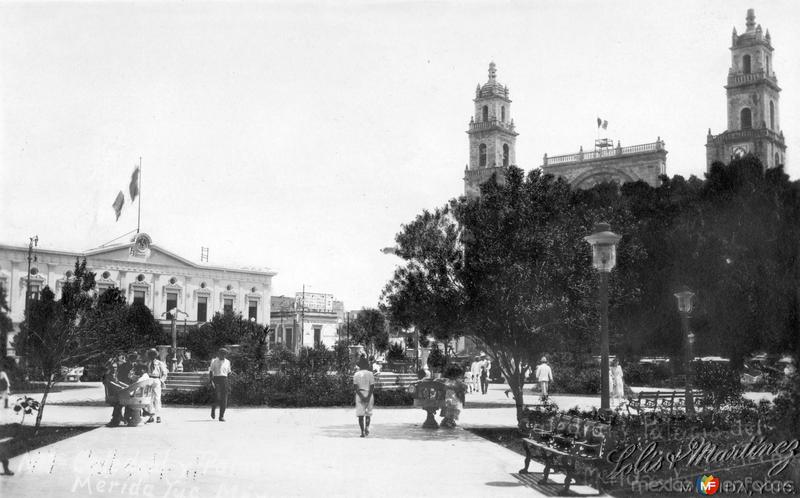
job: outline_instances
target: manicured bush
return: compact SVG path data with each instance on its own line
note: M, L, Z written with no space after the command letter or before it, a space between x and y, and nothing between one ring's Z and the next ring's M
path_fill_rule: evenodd
M214 398L214 392L209 383L195 390L187 391L162 391L162 403L165 404L188 405L210 405Z
M719 406L730 403L738 403L741 399L744 389L741 382L739 372L726 363L696 361L694 364L694 385L696 388L712 394L715 406Z
M400 389L398 390L380 390L375 392L375 404L378 406L409 406L413 405L413 395L404 389Z

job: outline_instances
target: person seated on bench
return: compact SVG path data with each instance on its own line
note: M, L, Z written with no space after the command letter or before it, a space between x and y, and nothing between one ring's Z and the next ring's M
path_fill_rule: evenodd
M118 383L119 367L115 359L111 359L106 363L102 382L107 385L114 383ZM110 422L105 426L110 427L118 427L122 420L122 408L117 399L112 404L112 416Z
M446 387L445 396L445 406L442 410L443 419L440 426L452 428L456 427L459 416L463 408L465 401L466 384L461 379L464 370L459 366L454 364L449 367L445 373L446 379L444 383Z

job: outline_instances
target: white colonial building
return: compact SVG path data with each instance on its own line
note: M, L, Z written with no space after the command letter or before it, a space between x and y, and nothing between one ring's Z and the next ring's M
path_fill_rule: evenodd
M37 260L31 261L30 282L31 299L36 299L43 288L48 285L59 299L63 284L72 277L77 258L86 258L88 268L96 274L97 289L101 292L111 287L117 287L124 293L130 303L141 302L150 308L154 315L166 326L171 323L168 311L175 308L187 314L178 313L176 318L182 324L192 325L210 320L216 312L231 310L266 326L270 323L272 278L277 274L273 270L221 267L193 262L151 243L149 236L140 232L132 243L107 246L82 252L73 252L37 248L34 253ZM23 319L28 281L28 248L0 244L0 284L6 289L14 331L9 336L9 355L15 355L11 342Z

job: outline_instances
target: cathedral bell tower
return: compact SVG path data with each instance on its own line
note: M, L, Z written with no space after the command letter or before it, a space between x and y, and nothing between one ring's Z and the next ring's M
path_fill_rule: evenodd
M772 64L773 49L769 32L763 33L761 25L756 25L754 10L749 8L746 19L746 31L739 35L734 27L732 35L731 62L726 88L727 94L727 131L715 136L709 131L707 137L707 170L715 160L727 163L732 159L751 153L760 159L765 168L773 168L784 164L786 147L779 119L779 88Z
M465 171L465 196L475 196L480 194L480 185L490 179L496 173L498 182L502 183L505 178L505 172L509 165L515 165L515 142L517 134L514 130L514 123L510 116L510 108L509 89L498 82L496 78L497 70L493 61L489 66L489 80L482 86L478 85L474 102L474 115L471 117L468 130L470 159Z

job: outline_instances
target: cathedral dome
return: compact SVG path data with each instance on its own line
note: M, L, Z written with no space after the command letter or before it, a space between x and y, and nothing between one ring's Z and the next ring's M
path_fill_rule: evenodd
M497 72L495 63L491 62L488 69L489 78L487 82L477 90L477 97L481 98L492 97L500 97L508 99L508 88L499 83L496 78L496 74Z

